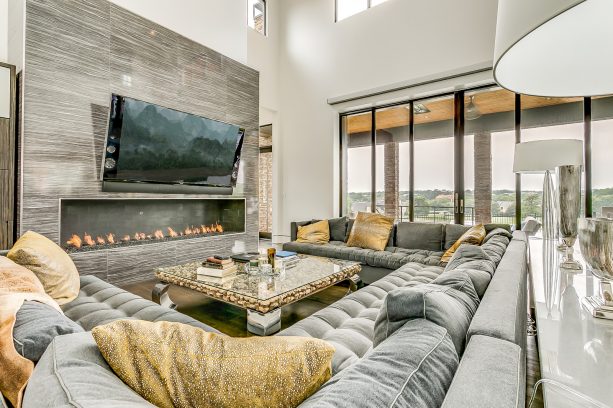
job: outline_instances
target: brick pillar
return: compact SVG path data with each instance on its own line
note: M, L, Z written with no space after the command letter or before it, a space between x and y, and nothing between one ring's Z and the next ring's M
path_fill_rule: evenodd
M384 207L385 215L397 218L399 209L399 147L397 142L388 142L384 144Z
M491 133L483 132L485 133L478 133L474 135L474 165L475 187L475 219L476 223L490 223L492 214L492 168L491 145Z

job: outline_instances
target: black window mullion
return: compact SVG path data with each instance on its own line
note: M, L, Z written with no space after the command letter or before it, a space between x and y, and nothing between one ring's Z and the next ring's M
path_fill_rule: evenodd
M412 100L409 104L409 221L414 222L414 172L415 168L414 163L414 152L415 148L414 143L414 104Z
M375 115L376 109L372 107L371 112L371 212L376 213L376 113Z
M515 222L517 230L521 229L521 216L522 218L521 209L521 174L517 173L515 175L515 194L516 192L515 203L516 207L515 212ZM521 98L520 94L515 94L515 112L514 116L515 120L515 144L521 143Z
M464 91L459 91L454 94L454 194L454 222L457 224L464 224L464 198L465 194L464 189Z
M592 188L591 143L591 127L592 105L592 101L590 97L584 97L584 159L585 181L585 217L592 217L592 209L593 205L592 198Z

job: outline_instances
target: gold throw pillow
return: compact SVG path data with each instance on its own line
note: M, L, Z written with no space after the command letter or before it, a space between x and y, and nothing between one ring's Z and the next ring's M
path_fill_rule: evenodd
M359 212L355 220L347 242L347 246L357 247L382 251L385 250L394 222L394 218L372 213Z
M485 228L483 224L479 224L472 227L461 236L443 255L441 259L441 263L448 263L455 252L459 246L463 244L480 245L483 241L486 235Z
M328 220L323 220L318 222L303 226L298 226L297 238L296 242L302 243L325 244L329 242L330 238L330 233Z
M136 392L152 404L161 407L239 408L278 407L296 407L331 377L331 362L335 349L328 343L320 339L285 336L238 338L207 332L199 328L175 322L150 322L134 320L120 320L93 329L92 334L103 356L115 373Z
M47 238L32 231L28 231L19 238L7 255L7 257L16 263L32 271L41 282L47 294L53 298L60 306L75 299L78 295L80 287L79 273L70 256L56 244Z

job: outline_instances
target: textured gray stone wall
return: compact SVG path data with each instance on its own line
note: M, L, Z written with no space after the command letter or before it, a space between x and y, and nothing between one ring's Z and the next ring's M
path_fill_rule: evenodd
M197 239L81 253L73 256L81 273L94 273L116 284L151 278L152 268L194 260L215 252L228 251L240 240L249 251L257 248L258 232L258 72L165 28L104 0L26 0L24 91L23 156L20 172L23 185L20 206L20 233L33 229L57 242L59 238L59 202L60 198L133 197L150 197L152 195L101 193L100 169L111 93L116 93L172 108L239 125L248 130L242 153L240 185L235 193L247 199L246 233L234 236Z

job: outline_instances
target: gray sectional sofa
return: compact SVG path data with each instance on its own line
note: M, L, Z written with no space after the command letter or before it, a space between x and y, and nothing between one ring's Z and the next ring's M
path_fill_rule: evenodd
M388 263L388 274L281 332L280 336L310 336L328 341L337 348L333 360L333 378L302 404L301 408L322 407L415 407L426 408L442 406L446 408L475 407L523 407L525 402L525 356L527 241L522 232L511 233L491 227L488 242L477 248L487 255L485 260L473 257L474 248L461 247L446 268L438 264L442 251L389 246L403 251L389 251L392 257L403 257L397 270L390 271L396 264ZM57 336L40 359L25 393L23 407L152 407L116 377L102 357L90 332ZM63 307L64 314L87 330L117 319L132 318L153 321L178 321L211 331L215 330L178 312L165 308L90 276L82 276L79 297ZM382 333L376 322L385 306L392 309L389 298L402 298L402 291L450 291L463 289L462 279L469 284L475 300L474 309L469 315L470 325L462 328L439 313L439 321L427 314L424 299L424 315L395 323L398 328L392 333ZM407 246L410 238L417 246L429 240L402 236L407 230L440 231L438 245L443 248L453 229L458 237L464 227L399 226L400 244ZM375 263L378 254L362 253L366 262ZM325 250L331 251L341 244L333 244Z
M518 230L512 234L495 226L488 226L488 240L480 247L462 246L446 267L439 265L441 250L435 251L434 246L449 247L467 228L456 225L406 225L397 225L395 239L402 247L392 245L384 251L373 251L347 247L342 241L320 246L292 242L284 245L284 249L311 254L359 260L371 268L378 268L385 275L367 286L277 334L288 336L310 336L326 340L336 347L333 363L333 378L301 406L309 408L347 406L361 408L382 406L421 407L442 406L446 408L467 407L523 407L525 403L525 356L527 313L527 236ZM465 348L453 354L443 340L451 331L431 322L424 309L424 318L409 319L400 330L373 348L377 319L389 294L417 289L419 285L437 286L438 281L466 272L479 296L477 309L463 333ZM410 231L431 232L430 239L415 237L397 237ZM401 256L407 262L393 271L387 271L392 261ZM476 250L483 250L489 260L472 259Z
M364 283L369 284L382 278L406 264L412 262L428 265L437 266L443 253L469 228L464 225L432 223L402 222L395 224L391 232L385 251L348 247L346 243L354 221L344 217L329 220L330 228L330 243L322 245L296 242L298 227L320 221L315 219L311 220L291 223L291 241L282 245L285 250L312 255L356 261L362 263L362 269L360 277ZM503 228L510 232L510 226L506 224L485 224L487 234L497 228Z

